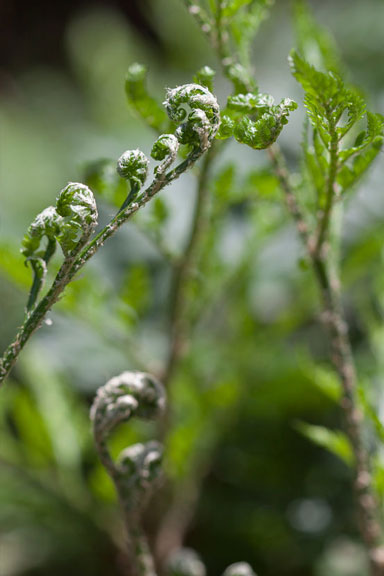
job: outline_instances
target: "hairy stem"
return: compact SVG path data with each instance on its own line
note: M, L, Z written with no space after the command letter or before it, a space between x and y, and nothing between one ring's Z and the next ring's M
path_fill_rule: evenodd
M17 333L14 340L5 351L0 361L0 385L8 375L23 348L31 336L41 325L47 313L58 300L66 287L76 274L104 243L110 237L131 217L142 207L149 202L155 194L178 177L195 163L205 150L195 148L187 158L172 170L158 179L155 179L133 204L117 214L88 245L88 236L83 236L70 254L64 261L51 287L33 311L29 314Z
M125 521L128 535L129 533L130 546L132 550L132 555L135 559L136 567L136 572L138 576L156 576L156 572L153 557L148 542L141 524L141 520L138 516L127 513L125 515ZM124 506L122 502L122 507L124 510Z
M347 326L342 307L340 291L340 283L337 273L329 268L322 257L313 256L313 267L322 296L324 312L323 319L331 337L332 355L332 360L340 379L343 391L341 405L344 414L345 426L354 454L355 466L354 487L358 509L360 530L364 542L370 554L372 572L374 576L384 575L382 552L378 547L381 534L381 530L377 515L377 504L373 493L371 476L369 470L367 453L362 441L362 417L357 400L357 378Z
M377 515L377 506L373 491L371 478L369 470L367 453L362 440L362 419L357 400L357 378L347 326L342 308L339 279L336 270L332 270L324 254L324 245L330 221L333 202L336 168L331 168L328 183L328 200L320 227L322 242L314 242L309 234L304 218L290 184L288 174L279 151L270 148L270 155L286 199L287 206L295 222L299 234L307 250L321 294L323 303L323 319L330 334L332 350L332 361L339 376L343 392L341 406L344 416L346 430L354 454L355 464L354 487L358 511L361 536L369 552L372 576L384 576L384 559L382 549L378 546L381 534L381 530Z
M134 571L137 576L156 576L153 558L143 529L141 523L141 510L132 509L132 505L131 501L127 499L123 482L116 469L108 449L106 440L101 434L95 433L94 437L96 447L100 460L113 481L120 503L120 509L123 511L124 521L128 538L128 549L130 553L130 557L134 564Z
M273 144L267 151L276 175L280 183L282 189L284 193L287 206L296 226L299 235L309 254L312 254L314 245L313 241L310 234L309 229L304 216L296 200L295 194L291 186L289 178L289 174L285 160L280 148L277 144Z

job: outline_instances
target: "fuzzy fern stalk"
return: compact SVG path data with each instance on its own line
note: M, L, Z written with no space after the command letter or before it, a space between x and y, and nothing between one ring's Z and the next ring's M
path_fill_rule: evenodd
M98 390L90 412L96 449L103 465L113 481L117 492L129 540L129 551L134 564L134 570L137 576L156 576L154 561L141 522L143 509L149 497L153 493L161 478L162 446L155 440L126 447L114 461L108 447L108 437L119 424L130 421L134 417L146 420L160 419L166 409L166 394L163 385L154 377L148 373L127 371L110 380ZM206 576L205 566L194 550L182 548L173 552L168 559L166 570L168 576ZM238 563L231 566L224 572L223 576L256 576L248 564Z
M134 562L137 576L155 576L155 569L153 559L141 523L142 509L159 479L161 469L162 451L161 445L154 441L143 444L136 444L123 450L115 462L108 449L108 437L120 423L129 421L133 417L149 420L160 418L165 408L165 392L161 383L151 375L139 372L125 372L113 378L98 390L91 412L95 444L101 461L114 483L119 499L130 542L130 555Z
M124 151L117 164L118 174L127 181L127 196L117 213L98 233L94 234L97 223L97 207L92 191L82 183L69 183L60 193L54 206L49 207L39 214L29 228L23 242L22 252L33 273L33 280L26 308L25 319L14 340L5 351L0 361L0 384L4 381L16 361L19 354L33 333L42 323L47 313L61 296L65 288L84 265L118 229L161 190L192 167L200 157L208 151L217 133L220 123L220 110L217 100L205 86L193 83L168 90L163 106L151 111L150 116L158 128L165 116L176 126L174 133L161 134L154 144L151 153L152 158L160 163L155 167L151 183L143 189L148 177L149 160L141 150ZM62 248L63 262L52 284L43 297L41 295L47 275L47 268L58 244ZM130 71L136 79L136 93L143 89L141 71ZM184 146L186 153L185 158L173 168L180 144ZM127 85L135 84L131 79ZM152 110L155 104L150 100Z

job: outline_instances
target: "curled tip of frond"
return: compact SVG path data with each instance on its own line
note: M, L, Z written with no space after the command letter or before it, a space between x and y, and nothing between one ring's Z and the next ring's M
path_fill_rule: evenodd
M21 252L24 256L28 258L32 257L39 248L43 236L46 236L50 240L55 240L60 233L61 219L57 212L55 207L51 206L39 213L29 227L26 235L23 240Z
M60 216L73 218L77 220L79 224L87 226L94 227L97 223L98 214L96 202L93 193L88 186L80 183L69 182L67 186L63 189L62 189L57 198L56 205L57 212Z
M129 150L123 153L118 160L117 165L117 173L123 178L129 181L131 185L140 188L145 183L148 173L149 160L141 150L138 149L134 150Z
M226 569L223 574L223 576L256 576L256 575L252 568L248 563L244 562L239 562L233 564L226 568Z
M167 576L206 576L206 569L204 564L198 554L193 549L187 548L181 548L171 554L167 564Z
M179 143L176 137L172 134L163 134L154 142L151 152L151 156L156 160L164 160L168 155L172 155L176 154L179 146Z
M121 452L116 461L110 455L107 446L107 437L117 425L135 416L144 419L153 419L161 415L165 408L165 391L163 386L156 378L149 374L141 372L130 372L126 371L108 381L105 385L98 389L90 414L93 425L95 441L102 462L114 481L120 497L124 503L125 509L131 511L140 509L161 475L161 467L163 451L161 445L155 441L137 444L127 447Z
M176 135L180 143L199 147L203 150L206 150L215 136L219 127L220 121L220 109L216 98L206 87L192 83L167 90L167 97L164 103L165 108L170 119L176 123L185 122L176 130ZM191 112L186 111L185 105L191 107Z
M159 416L163 411L165 407L165 393L163 385L154 377L150 374L139 372L129 372L127 371L111 379L97 391L96 397L91 410L91 419L93 420L96 434L104 437L119 423L128 420L134 415L140 418L149 419L153 419Z
M179 147L179 142L176 136L172 134L162 134L155 142L153 146L151 151L151 155L155 160L162 161L160 165L156 167L155 172L156 176L159 177L163 175L168 168L174 161L176 159Z
M43 236L51 242L53 251L58 240L65 254L69 253L75 246L81 235L89 236L97 224L98 213L95 199L91 190L82 183L69 183L59 194L56 201L56 206L50 206L38 214L28 229L23 241L22 253L28 258L41 257L45 251L40 251Z

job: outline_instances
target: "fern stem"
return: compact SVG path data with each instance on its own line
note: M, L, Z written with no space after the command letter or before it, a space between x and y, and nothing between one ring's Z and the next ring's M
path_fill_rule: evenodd
M350 441L355 458L354 487L359 518L359 524L361 535L369 554L372 576L384 576L384 553L379 544L381 537L381 529L377 513L378 509L372 486L372 479L369 471L368 456L362 440L361 414L357 403L357 377L350 340L341 302L340 283L336 270L332 270L328 261L325 257L323 247L331 216L334 196L333 192L335 168L331 170L328 182L328 201L320 229L322 241L315 246L306 226L304 219L289 181L289 176L281 153L276 145L268 150L285 196L287 207L295 222L300 236L307 250L321 294L323 303L323 318L331 338L332 360L342 385L343 395L340 405L344 415L346 431Z

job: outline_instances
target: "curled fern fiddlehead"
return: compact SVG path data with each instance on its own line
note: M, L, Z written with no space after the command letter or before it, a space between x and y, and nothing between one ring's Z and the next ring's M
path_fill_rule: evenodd
M98 214L96 203L93 193L86 185L79 183L69 183L59 194L56 204L57 213L63 218L60 233L58 240L65 255L69 253L75 246L81 236L88 238L96 226Z
M162 449L161 445L154 441L143 444L136 444L123 450L115 462L107 447L108 436L120 423L128 421L133 417L144 419L157 419L165 409L165 392L161 383L150 374L139 372L124 372L118 376L113 378L98 390L91 412L95 443L102 463L114 482L124 514L125 521L130 538L133 555L136 562L137 573L141 576L153 576L155 572L152 558L140 521L142 508L160 476L161 471Z
M148 174L148 166L149 162L145 154L138 149L134 150L130 150L123 153L118 160L117 165L117 170L120 176L129 181L131 187L137 187L139 190L145 182Z
M148 174L149 161L145 154L140 149L130 150L123 153L118 160L117 165L117 171L120 176L128 181L130 185L130 191L126 199L120 209L120 211L124 210L136 197L140 189L146 181Z
M162 161L160 165L155 168L155 174L158 178L163 176L171 164L175 161L179 147L179 142L175 135L171 134L163 134L156 140L152 148L151 153L151 157L156 160Z
M31 224L23 240L21 253L26 257L26 263L30 264L34 274L34 278L27 304L28 312L35 304L38 296L43 286L49 262L55 252L58 241L66 258L80 241L85 242L88 238L97 224L98 211L92 191L85 185L78 183L69 183L59 194L56 201L56 206L51 206L42 211ZM41 247L45 237L46 245Z
M198 148L203 152L209 148L210 144L217 132L220 122L220 111L217 100L206 87L196 84L189 84L168 90L166 99L164 105L170 119L178 123L183 122L177 129L175 135L181 144L189 144L194 148ZM189 113L186 109L186 104L192 109Z

